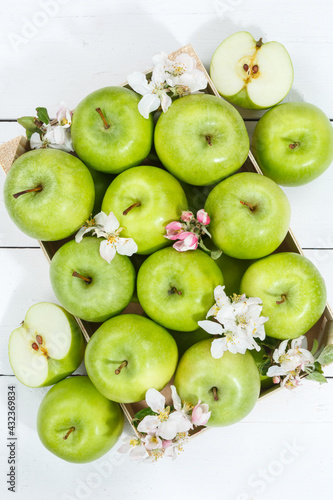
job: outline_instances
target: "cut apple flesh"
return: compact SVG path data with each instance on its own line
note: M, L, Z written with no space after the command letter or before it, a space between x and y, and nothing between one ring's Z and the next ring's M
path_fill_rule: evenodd
M236 99L230 99L240 94L247 94L248 98L255 106L265 108L275 105L283 99L290 89L293 81L293 68L290 57L284 46L277 42L269 42L264 44L260 39L257 43L250 33L244 32L238 32L228 38L216 49L211 62L211 77L220 94L226 98L237 104Z
M66 315L61 308L53 304L45 303L40 303L31 307L27 313L24 324L12 332L9 342L9 357L11 365L16 376L21 382L30 387L37 387L43 384L47 378L49 369L48 364L48 359L60 360L66 357L69 351L71 345L72 337L70 324Z

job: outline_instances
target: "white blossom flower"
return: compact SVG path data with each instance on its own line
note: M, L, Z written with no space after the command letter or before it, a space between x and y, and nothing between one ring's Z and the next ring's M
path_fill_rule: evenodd
M149 432L142 440L147 451L148 450L160 449L164 447L163 446L161 438L153 432Z
M118 236L124 228L120 226L118 221L113 212L107 215L103 212L99 212L92 220L86 222L86 223L78 232L75 237L76 242L79 244L83 237L83 235L91 231L96 234L98 238L105 238L100 245L100 254L103 259L110 263L115 256L116 253L123 255L130 256L138 250L137 245L132 238L122 238Z
M195 405L192 411L191 420L192 418L192 423L196 426L205 426L207 423L211 415L211 411L209 411L209 407L208 404L201 403L200 399L197 404L198 405Z
M306 350L307 344L306 337L302 336L291 341L291 348L287 350L289 340L282 341L277 349L276 348L273 354L273 361L277 364L270 366L267 372L267 376L272 377L275 383L279 383L280 381L282 387L293 388L300 384L300 372L304 370L306 366L314 363L314 358L310 351Z
M65 102L61 102L60 104L60 108L56 114L56 117L59 125L64 128L69 128L71 125L73 112L70 110Z
M174 60L170 60L167 54L162 52L163 53L157 54L153 57L153 63L158 70L159 74L164 76L166 83L171 87L182 86L189 89L189 93L197 92L206 88L207 86L207 79L203 71L196 68L196 60L188 54L184 53L177 56Z
M59 149L69 153L74 151L70 133L70 129L65 128L59 125L53 125L49 124L42 127L42 134L36 133L32 134L30 141L30 145L31 149L48 148Z
M141 460L146 458L149 456L146 448L142 440L136 437L130 437L126 436L123 440L123 443L118 450L119 453L125 453L130 452L129 455L132 460Z
M258 298L248 298L244 295L234 295L231 300L224 292L224 286L217 286L214 291L214 297L216 302L209 310L206 317L214 317L216 321L206 320L198 322L199 326L212 335L220 335L224 337L212 341L211 349L212 357L217 358L222 357L224 352L228 350L233 353L240 353L244 354L247 349L252 350L252 349L261 350L255 339L256 337L264 341L265 335L264 323L269 319L261 316L262 306L262 301Z
M146 399L147 405L158 415L148 415L139 423L138 428L139 431L145 433L153 433L159 436L165 440L173 440L178 433L188 432L193 426L189 418L185 417L182 411L175 411L170 413L170 406L165 407L165 397L155 389L152 388L147 390L146 395ZM178 399L175 404L178 405Z
M160 106L164 112L168 109L172 102L171 98L167 93L166 87L163 81L159 81L155 71L153 71L151 81L148 82L145 75L139 72L133 72L128 77L128 82L135 92L136 92L143 96L138 105L139 113L148 120L150 113L157 110Z

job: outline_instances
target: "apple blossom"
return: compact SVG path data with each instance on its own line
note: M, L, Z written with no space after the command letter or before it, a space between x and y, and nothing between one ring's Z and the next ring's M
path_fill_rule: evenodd
M130 437L126 436L123 440L123 443L118 450L119 453L125 453L130 452L129 455L132 460L139 460L147 458L149 456L146 448L142 440L136 437Z
M181 234L184 230L184 226L180 222L176 221L170 223L165 227L167 231L167 233L165 236L165 238L172 240L177 240L180 233Z
M137 252L138 247L132 238L122 238L118 236L124 228L119 226L119 223L112 211L108 216L104 212L100 212L92 219L88 220L84 226L79 230L75 237L75 242L80 243L84 235L89 232L93 232L99 238L105 238L100 245L100 256L110 264L116 253L123 255L130 256Z
M60 108L56 114L56 118L58 122L59 125L64 128L69 128L71 125L73 112L67 107L66 103L62 102L61 103Z
M182 211L181 217L180 217L182 221L188 222L190 221L194 218L194 214L190 211Z
M173 249L174 247L177 251L182 252L189 250L196 250L198 246L198 238L194 233L190 232L183 232L178 235L178 240L177 242L173 244Z
M231 298L227 297L224 291L225 286L217 286L214 291L215 303L208 312L206 318L215 317L214 321L208 320L198 321L199 326L212 335L220 335L224 337L212 341L211 349L212 357L217 358L222 357L224 352L228 350L233 353L240 353L244 354L247 349L252 350L252 349L261 350L254 338L264 340L265 334L264 323L269 319L261 316L262 306L262 302L260 298L248 298L244 295L235 295Z
M148 82L144 74L137 72L131 73L128 77L128 82L135 92L136 92L143 96L138 105L139 112L144 118L148 119L150 113L157 110L160 106L165 113L172 102L171 96L167 95L167 90L163 81L158 81L153 69L151 81Z
M200 399L195 407L193 408L191 418L192 419L192 423L196 426L205 426L207 423L211 415L211 413L209 410L209 406L206 404L201 404L201 403Z
M207 80L204 72L196 68L196 59L185 53L177 56L174 60L170 60L167 54L162 52L163 53L158 54L153 57L153 63L159 70L160 74L164 73L165 81L171 88L184 87L189 89L189 93L197 92L206 88L207 86Z
M206 226L209 225L211 220L208 214L204 209L200 209L197 213L196 217L198 221Z

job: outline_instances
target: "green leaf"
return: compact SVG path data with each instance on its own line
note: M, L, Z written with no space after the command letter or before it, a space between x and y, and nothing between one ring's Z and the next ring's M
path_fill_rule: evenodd
M17 121L20 125L24 127L26 131L26 135L29 141L32 135L32 134L37 132L40 133L40 129L36 126L35 119L34 117L28 116L23 116L25 117L18 118Z
M140 421L146 416L149 415L156 415L156 413L151 410L152 409L148 407L146 408L145 408L136 413L133 420Z
M317 371L315 371L313 372L306 377L308 378L306 379L315 381L319 383L327 383L327 381L324 375Z
M223 253L222 250L218 250L214 251L211 251L210 255L213 260L217 260L222 254Z
M317 339L314 339L312 348L311 353L313 355L315 354L318 348L318 343Z
M329 345L325 347L319 356L316 360L318 362L322 365L328 365L332 363L333 363L333 345Z
M50 123L50 117L49 117L47 109L43 107L38 107L36 108L37 114L37 116L39 120L46 124L46 125Z

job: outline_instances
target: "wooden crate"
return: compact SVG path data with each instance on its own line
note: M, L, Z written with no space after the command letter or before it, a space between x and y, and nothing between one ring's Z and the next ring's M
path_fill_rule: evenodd
M306 335L311 349L314 338L317 338L319 346L333 344L333 315L332 310L328 303L320 319ZM22 154L29 150L29 142L24 136L20 136L0 146L0 163L4 171L7 173L11 167L12 163ZM196 59L197 67L205 73L208 83L206 93L220 97L215 87L192 45L186 45L168 56L172 59L183 53L187 53ZM302 250L290 228L285 239L276 252L283 252L288 251L303 254ZM120 404L135 433L139 436L141 436L132 424L132 420L136 412L146 406L145 401L141 401L133 404ZM51 242L39 241L40 246L49 262L50 262L54 254L67 239ZM92 323L76 318L79 325L87 342L100 325L99 323ZM250 151L248 157L241 170L244 171L255 172L262 175L261 171L251 152ZM137 303L131 303L122 313L144 314L141 306ZM260 398L267 397L277 390L281 390L280 386L275 386L261 393ZM166 398L167 403L171 402L170 382L162 391ZM196 434L203 429L197 428L193 434ZM121 85L130 88L126 82ZM146 72L146 75L150 75L151 69Z

